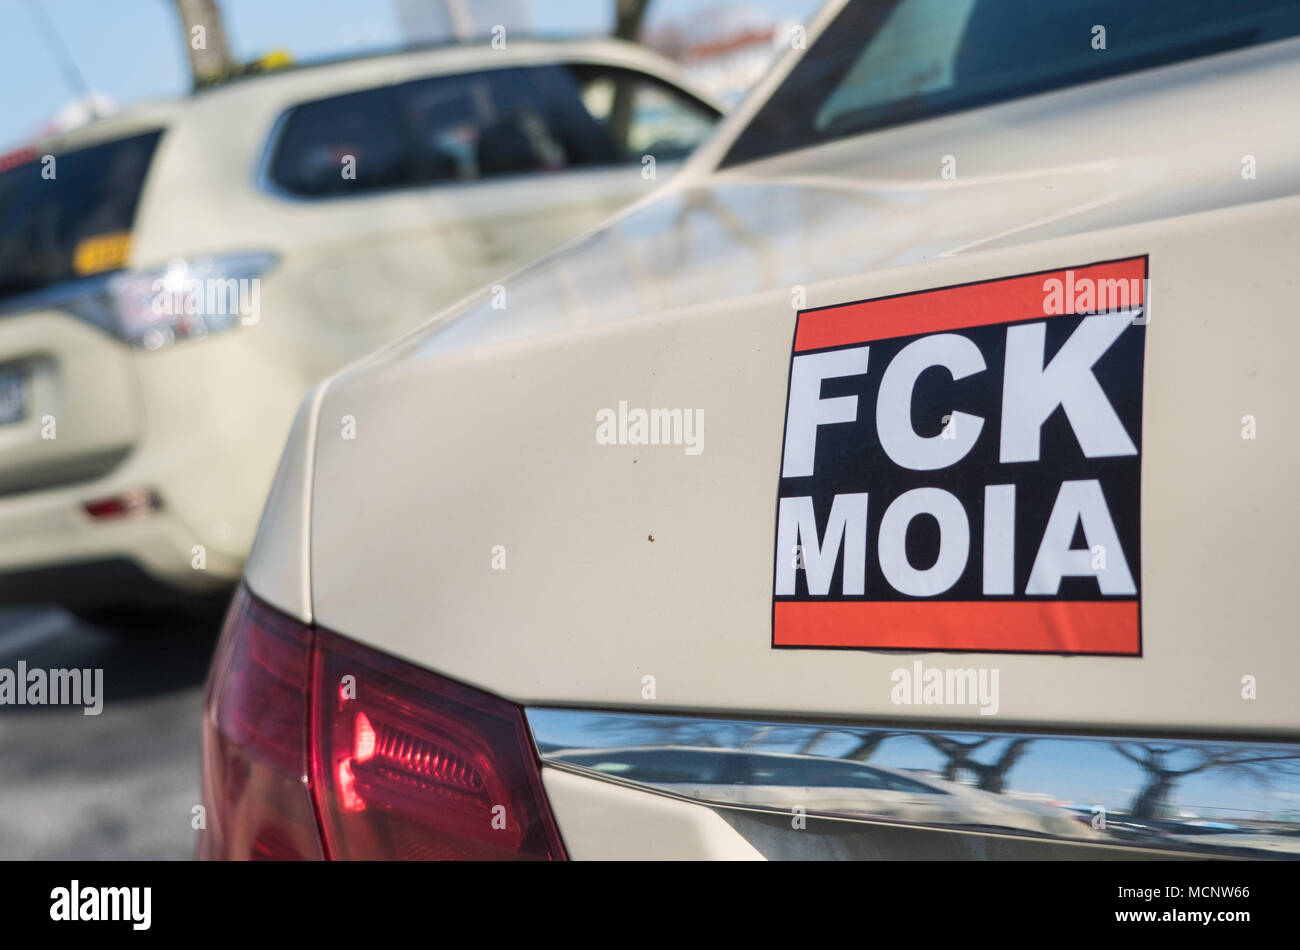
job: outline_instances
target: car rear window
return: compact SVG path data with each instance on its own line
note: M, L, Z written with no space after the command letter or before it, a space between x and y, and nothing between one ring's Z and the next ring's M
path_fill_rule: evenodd
M0 299L31 291L56 283L119 269L125 264L138 203L162 130L154 130L53 155L53 160L37 154L0 172Z
M1300 35L1300 2L1292 0L990 0L850 0L736 139L722 163L724 167L873 130L1154 67Z

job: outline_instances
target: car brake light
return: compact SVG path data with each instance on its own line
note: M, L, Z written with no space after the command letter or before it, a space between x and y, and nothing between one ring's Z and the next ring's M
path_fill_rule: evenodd
M351 859L556 859L565 856L545 800L538 767L521 710L508 702L448 680L332 634L319 631L313 676L315 715L314 776L328 854Z
M144 516L161 508L161 501L156 493L148 489L135 489L116 495L84 502L82 507L90 517L97 521Z
M307 737L312 631L254 599L242 586L236 595L225 622L209 676L203 721L204 790L208 827L200 839L199 857L220 859L306 859L323 857L308 781Z
M210 815L198 856L215 858L466 859L564 859L564 850L541 786L539 767L521 709L506 701L439 676L329 632L303 626L254 599L241 587L229 614L210 673L204 720L205 793Z

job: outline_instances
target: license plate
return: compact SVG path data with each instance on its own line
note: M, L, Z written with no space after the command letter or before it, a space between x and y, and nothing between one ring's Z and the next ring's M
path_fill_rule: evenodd
M0 369L0 426L8 425L20 422L25 418L27 413L28 374L25 369L13 368Z

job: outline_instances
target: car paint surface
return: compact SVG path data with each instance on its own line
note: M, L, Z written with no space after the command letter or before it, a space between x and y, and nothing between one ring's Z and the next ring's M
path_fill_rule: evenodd
M300 579L310 558L310 599L249 574L259 595L339 632L524 703L638 707L645 675L655 677L655 708L928 720L936 711L890 703L890 673L912 659L889 652L773 651L770 644L772 530L797 285L810 307L1137 255L1149 255L1152 290L1143 411L1143 656L1118 658L967 654L928 662L1001 670L1001 722L1062 728L1139 727L1200 733L1294 734L1295 708L1279 676L1300 661L1287 589L1297 514L1291 495L1300 463L1294 439L1242 439L1242 416L1279 420L1297 395L1290 362L1300 331L1287 315L1294 284L1300 156L1295 130L1265 121L1300 79L1290 42L961 114L713 175L687 173L664 194L509 280L510 310L494 314L483 296L333 379L319 398L314 446L290 445L314 454L309 548L295 548ZM680 446L603 446L595 440L596 412L619 404L702 409L705 448L692 456ZM1236 156L1163 117L1208 110L1252 129L1275 172L1268 182L1242 181ZM971 178L940 184L932 143L957 128ZM1103 144L1077 136L1094 118L1109 130ZM1243 701L1242 676L1277 685ZM973 707L942 712L943 718L979 718ZM355 440L341 437L344 415L357 421ZM506 551L506 570L491 567L497 545Z

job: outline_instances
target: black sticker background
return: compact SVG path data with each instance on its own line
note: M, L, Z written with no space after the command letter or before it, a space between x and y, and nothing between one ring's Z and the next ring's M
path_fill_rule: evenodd
M852 345L870 347L869 370L865 375L825 379L821 387L822 398L854 394L859 397L857 421L819 426L813 476L779 479L779 498L811 495L821 539L836 494L868 492L868 543L865 594L842 596L843 554L839 553L828 596L808 596L806 571L795 571L796 595L775 597L779 601L1113 601L1134 599L1102 595L1094 577L1064 577L1056 596L1024 596L1027 581L1061 483L1068 480L1098 479L1140 596L1140 477L1141 417L1145 324L1131 324L1093 366L1093 373L1140 453L1122 457L1086 458L1062 407L1058 407L1042 426L1039 462L999 462L1002 387L1007 327L1038 322L1046 323L1044 362L1046 366L1085 316L1061 316L945 331L972 339L984 357L986 369L954 383L945 367L930 367L919 376L913 391L912 425L919 436L939 435L945 415L957 410L981 417L985 424L969 454L948 468L919 472L897 466L880 446L876 432L876 395L886 367L905 345L932 332ZM921 487L938 487L954 494L966 510L971 532L967 569L950 589L934 597L913 597L896 592L881 573L875 543L884 511L902 492ZM984 487L991 484L1016 485L1014 595L985 595L982 588ZM926 569L938 559L938 522L929 514L914 518L907 535L907 555L914 568ZM1085 549L1081 527L1077 522L1072 548ZM792 558L792 551L776 551L776 557Z

